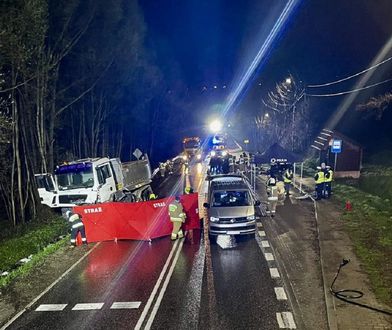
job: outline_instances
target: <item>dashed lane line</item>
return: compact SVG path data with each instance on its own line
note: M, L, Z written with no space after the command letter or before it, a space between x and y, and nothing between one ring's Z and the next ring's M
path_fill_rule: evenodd
M61 311L65 309L65 307L69 304L42 304L36 308L35 311L39 312L46 311L44 312L51 311Z
M283 287L275 287L274 289L276 296L277 300L287 300L287 296Z
M37 312L63 311L69 304L41 304L34 310ZM131 301L129 302L113 302L110 309L138 309L142 303L139 301ZM93 310L102 309L105 303L77 303L71 310Z
M295 324L293 316L291 312L283 312L281 313L276 313L276 317L278 322L279 328L284 329L296 329L296 324Z
M257 226L258 228L262 228L263 226L261 222L257 222Z
M280 278L280 276L279 272L277 268L269 268L271 277L274 278Z
M269 242L265 240L262 240L261 243L262 247L265 248L269 248L270 246Z
M104 303L78 303L71 309L74 310L99 310L103 307Z
M265 231L258 231L259 236L261 237L265 237L266 235Z
M113 302L113 303L110 308L111 309L137 309L140 307L141 303L140 301L136 302Z
M266 253L264 254L267 261L271 261L275 260L273 254L271 253Z

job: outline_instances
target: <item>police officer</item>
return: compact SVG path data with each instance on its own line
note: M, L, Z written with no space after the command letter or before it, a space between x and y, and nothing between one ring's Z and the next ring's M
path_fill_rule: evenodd
M71 225L71 238L70 242L72 247L76 246L76 238L79 232L81 233L82 240L83 244L87 244L87 240L86 238L84 225L79 214L73 212L69 210L66 213L66 218L67 216L69 222Z
M317 168L317 171L314 177L315 181L316 199L317 200L318 200L322 199L323 195L324 188L325 174L320 165Z
M330 166L326 166L324 184L324 194L325 198L330 198L332 190L333 172L333 171Z
M174 201L173 202L169 204L169 212L170 220L173 224L173 228L171 236L171 240L175 240L178 238L183 238L184 236L182 229L181 230L182 223L184 223L186 218L185 211L184 213L183 207L180 201L180 197L176 196Z
M290 194L290 190L292 183L293 176L293 172L291 168L288 167L285 171L283 175L283 179L285 188L285 192L287 196L288 195Z

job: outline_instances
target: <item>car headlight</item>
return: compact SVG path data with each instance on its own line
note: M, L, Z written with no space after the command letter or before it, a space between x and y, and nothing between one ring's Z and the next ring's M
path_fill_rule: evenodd
M197 154L196 158L199 160L200 160L202 156L200 155L202 154Z
M255 220L255 215L249 215L251 216L247 216L247 220Z
M216 154L216 152L215 151L211 151L211 155L213 158Z
M215 217L210 217L210 221L213 222L218 222L219 220L219 218Z
M222 155L223 157L227 156L227 151L222 151Z

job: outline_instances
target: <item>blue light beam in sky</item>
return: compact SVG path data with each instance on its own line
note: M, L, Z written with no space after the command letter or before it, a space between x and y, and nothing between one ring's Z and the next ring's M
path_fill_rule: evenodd
M243 91L254 73L263 59L265 58L269 51L273 43L278 37L282 31L285 25L294 11L300 0L289 0L285 6L279 17L275 23L272 29L253 60L240 80L239 84L229 97L221 115L226 116L231 108Z

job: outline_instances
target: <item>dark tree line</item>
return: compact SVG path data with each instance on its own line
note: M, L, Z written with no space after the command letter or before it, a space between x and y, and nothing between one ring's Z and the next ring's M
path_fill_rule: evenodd
M144 43L146 29L141 11L136 0L107 1L103 0L2 0L0 13L0 192L6 216L13 225L24 223L36 216L38 201L33 173L51 172L57 163L66 160L107 155L129 159L131 153L136 146L153 153L162 147L162 141L156 142L157 138L155 131L158 121L162 121L163 128L170 118L169 113L171 98L166 96L168 89L159 70L146 50Z

